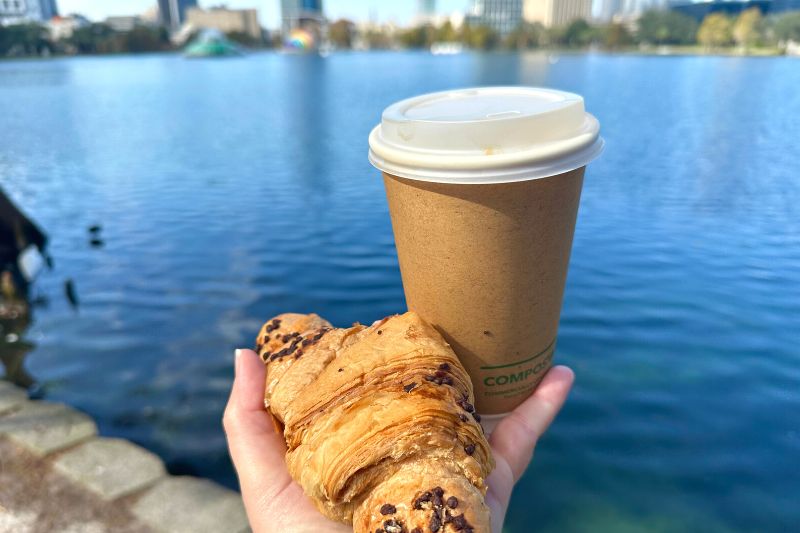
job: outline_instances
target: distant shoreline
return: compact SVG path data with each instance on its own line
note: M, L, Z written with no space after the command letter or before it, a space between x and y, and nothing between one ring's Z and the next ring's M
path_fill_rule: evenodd
M744 57L800 57L788 54L776 47L750 49L745 51L735 47L712 49L706 49L700 46L659 46L645 48L633 47L614 49L586 48L582 49L560 48L535 48L520 50L477 50L467 49L455 55L472 54L476 55L511 54L599 55L619 55L663 57L698 56L739 58ZM82 54L64 54L45 56L34 56L0 57L0 61L23 61L38 60L42 61L75 58L131 57L165 55L182 55L182 50L169 50L134 53ZM359 50L349 49L337 50L325 55L333 55L345 53L404 53L408 52L431 53L426 49L405 48L403 49L381 49ZM271 48L249 50L245 55L273 53L281 53L281 49Z

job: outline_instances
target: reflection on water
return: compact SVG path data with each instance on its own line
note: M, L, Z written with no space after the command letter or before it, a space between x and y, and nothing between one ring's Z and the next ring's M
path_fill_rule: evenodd
M36 289L50 299L23 336L37 343L24 361L48 398L70 403L95 415L104 434L131 438L164 456L170 468L235 484L219 422L230 384L233 348L250 344L263 319L284 311L315 311L339 325L370 321L403 309L404 302L382 182L366 160L367 135L388 103L422 92L485 84L533 84L580 92L601 123L608 150L587 171L568 282L556 359L577 369L575 392L514 495L508 531L527 532L532 519L545 531L782 531L799 522L798 481L788 474L800 452L800 434L791 413L800 412L800 328L800 182L796 179L800 70L791 58L644 57L604 55L488 54L449 56L343 53L326 58L265 54L225 61L185 61L172 55L0 63L0 178L10 195L49 231L58 268L39 277ZM73 311L64 295L65 276L80 289L80 312ZM93 246L85 228L100 223L104 246Z

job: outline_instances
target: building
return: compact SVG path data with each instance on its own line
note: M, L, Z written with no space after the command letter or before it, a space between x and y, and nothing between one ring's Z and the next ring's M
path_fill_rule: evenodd
M625 4L625 0L602 0L600 4L599 11L597 16L598 20L605 22L611 21L620 16L623 12L623 8Z
M636 20L646 11L664 9L668 7L668 0L599 0L599 9L597 15L597 19L601 21L632 22Z
M72 14L64 17L59 16L55 16L48 21L46 25L49 33L52 40L57 41L70 38L76 30L84 27L88 27L91 23L86 17L76 14Z
M115 31L122 32L127 32L132 31L135 27L143 24L143 20L138 16L110 16L105 19L104 23Z
M158 0L159 14L159 20L161 24L172 30L178 30L185 21L186 11L188 8L197 6L197 0Z
M701 22L706 16L712 13L722 13L731 16L736 16L743 11L752 8L757 8L764 14L771 12L773 2L769 0L746 0L740 1L734 0L694 2L688 1L677 2L670 5L670 9L691 17Z
M414 19L414 25L420 25L433 23L436 19L436 0L417 0L417 10Z
M258 20L257 10L253 9L234 10L222 7L210 8L212 9L191 8L186 11L186 22L197 28L214 28L224 33L241 33L249 36L256 40L261 40L262 36L261 29Z
M282 34L286 37L294 30L301 29L309 31L318 36L325 21L322 6L322 0L281 0L281 26Z
M473 0L471 7L465 21L468 25L475 26L487 26L493 29L502 37L507 35L519 26L523 20L523 0Z
M58 15L56 0L0 0L0 24L5 25L26 23L29 22L38 22L43 23Z
M548 28L553 27L563 27L578 19L589 20L592 15L592 0L524 0L523 17L526 22L533 23L539 23Z

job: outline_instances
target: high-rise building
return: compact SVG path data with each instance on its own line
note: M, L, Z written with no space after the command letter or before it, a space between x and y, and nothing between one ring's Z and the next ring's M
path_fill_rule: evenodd
M262 36L256 9L247 9L237 10L220 7L213 7L209 9L193 8L188 9L186 14L188 22L197 28L213 28L225 33L229 33L233 32L245 34L256 40L260 40Z
M0 23L5 25L29 22L45 22L58 15L56 0L0 0Z
M418 0L417 5L417 10L414 21L416 25L431 23L435 21L436 17L436 0Z
M598 17L602 21L609 21L617 17L623 13L623 8L625 4L625 0L602 0Z
M592 10L592 0L525 0L523 14L525 22L539 23L547 27L558 27L565 26L574 21L580 19L587 20L591 18Z
M645 11L657 9L664 9L668 4L668 0L624 0L622 3L622 11L620 14L628 17L629 18L639 15Z
M688 1L674 2L669 5L671 10L694 18L699 22L712 13L722 13L734 18L744 11L753 8L757 9L763 14L774 12L775 3L769 0L726 0L724 1L714 0L712 1L702 1L698 2L692 1Z
M185 21L186 11L188 8L197 6L197 0L158 0L159 12L159 19L162 24L172 30L178 30Z
M324 21L324 17L322 7L322 0L281 0L281 17L282 21L281 28L284 36L288 36L293 30L301 28L310 28L313 30L321 26Z
M505 36L519 26L523 20L523 0L474 0L466 19L466 23L470 25L484 25L492 28L501 36Z

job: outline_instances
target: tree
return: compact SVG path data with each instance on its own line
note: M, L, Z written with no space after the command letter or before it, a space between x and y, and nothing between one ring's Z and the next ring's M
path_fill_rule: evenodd
M369 49L389 49L393 47L392 38L384 32L377 30L368 30L364 36L364 38Z
M633 37L626 27L622 24L618 23L611 23L603 29L603 45L608 49L612 50L632 45L634 41Z
M422 25L402 31L399 37L402 45L407 48L429 48L435 39L435 30L433 26L429 24Z
M698 25L694 18L672 11L647 11L641 17L638 22L637 36L639 41L652 44L663 45L672 45L691 44L695 42Z
M721 13L711 13L705 17L697 33L697 39L700 44L708 48L722 47L731 44L733 39L732 29L732 22L728 17Z
M167 49L170 47L168 35L165 28L155 28L141 25L137 25L130 31L115 35L115 37L118 42L118 51L123 52L138 53L159 51Z
M750 8L741 13L733 26L732 33L734 40L738 44L746 49L760 42L763 31L763 20L759 8Z
M775 38L781 41L791 41L800 42L800 12L790 12L785 14L776 20L774 27Z
M96 23L88 26L76 29L73 33L67 40L68 43L75 47L76 51L81 54L87 54L102 53L106 43L113 37L114 33L113 28L104 24Z
M546 42L544 26L539 23L524 23L519 26L507 36L504 43L507 48L521 50L541 47Z
M331 42L336 48L343 49L348 49L352 47L354 23L346 19L340 19L329 26L329 38Z
M595 31L584 19L577 19L569 24L566 28L563 39L564 39L564 44L569 47L584 47L591 44L595 37Z
M12 25L4 27L0 25L0 56L13 55L19 56L32 55L38 55L48 50L52 50L53 46L48 37L46 29L42 26L28 23L30 24L24 24Z
M494 48L498 43L499 39L497 34L491 27L483 25L477 26L473 26L465 24L462 34L462 40L468 47L483 50L488 50Z
M435 30L435 41L440 42L453 42L459 39L458 33L455 29L450 21L448 20Z

